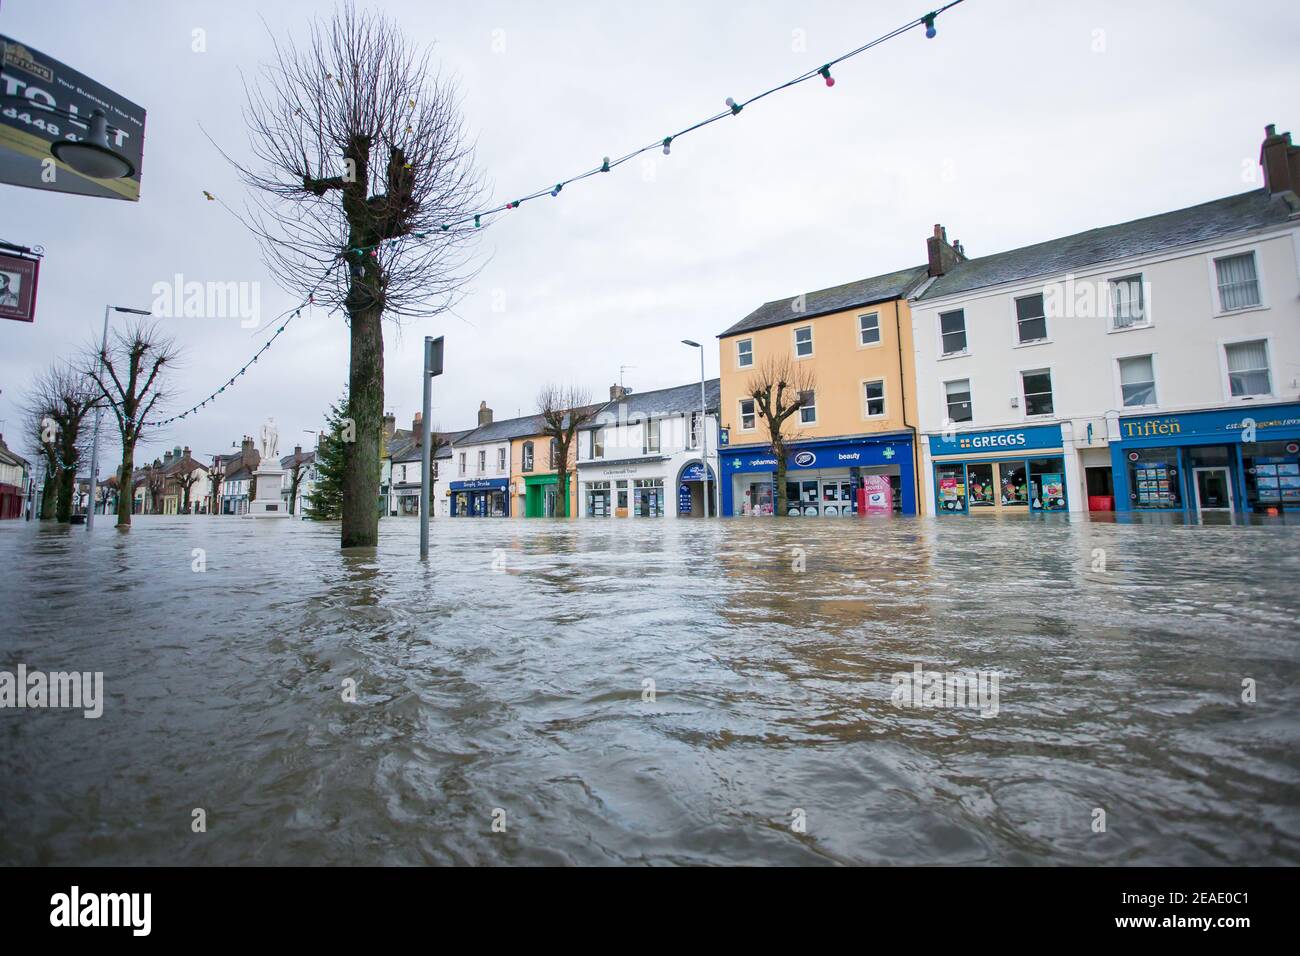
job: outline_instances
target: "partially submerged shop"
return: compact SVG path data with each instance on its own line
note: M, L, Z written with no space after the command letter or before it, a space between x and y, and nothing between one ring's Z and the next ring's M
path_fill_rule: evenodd
M794 446L787 461L786 482L787 515L806 517L849 517L857 514L874 515L916 514L916 496L911 433L894 433L878 436L806 442ZM721 449L721 468L726 477L722 482L722 515L772 516L775 507L774 476L777 460L769 448L725 448Z
M672 476L667 473L669 456L620 460L578 462L578 474L581 514L585 517L662 517L673 514L674 503L670 498Z
M705 513L705 502L708 501L708 515L714 515L717 509L716 486L716 476L713 469L697 459L683 465L677 476L677 511L679 516L703 517Z
M451 500L451 516L498 517L505 517L509 515L508 479L504 478L494 479L471 479L451 482L449 488Z
M1069 488L1076 486L1067 470L1075 467L1074 456L1065 454L1061 425L1053 424L982 432L962 432L929 436L935 513L943 515L983 515L1048 513L1072 510Z
M1118 437L1110 442L1117 511L1181 513L1250 513L1300 521L1300 403L1148 416L1122 417L1118 420Z

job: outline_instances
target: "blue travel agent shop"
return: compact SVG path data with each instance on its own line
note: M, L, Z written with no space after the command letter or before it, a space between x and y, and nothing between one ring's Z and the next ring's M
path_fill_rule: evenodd
M450 482L449 491L451 501L450 516L505 517L509 515L509 497L508 489L509 479L505 478L495 479L471 479Z
M1110 441L1117 511L1181 513L1199 516L1206 513L1252 513L1300 523L1300 404L1292 403L1118 418L1110 427L1118 433Z
M1049 513L1073 510L1069 488L1078 486L1072 473L1077 468L1074 454L1066 455L1061 424L972 432L956 432L928 436L928 447L932 481L931 512L941 515L985 515Z
M867 437L802 442L791 446L786 475L787 515L803 517L847 517L859 514L916 514L916 492L911 433L894 433ZM772 516L775 504L773 485L776 460L769 446L729 447L724 444L720 451L722 505L723 516Z

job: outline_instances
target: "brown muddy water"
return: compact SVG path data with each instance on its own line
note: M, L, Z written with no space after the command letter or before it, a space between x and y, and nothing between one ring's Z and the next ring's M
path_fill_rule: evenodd
M436 519L430 562L418 562L416 523L385 518L377 551L341 554L332 524L141 517L131 531L0 523L0 670L103 672L103 716L90 720L74 709L0 709L0 864L1255 864L1300 862L1300 541L1296 528L1144 525L1057 519L636 522ZM899 706L896 677L927 671L998 676L996 707ZM205 811L207 832L192 832L196 808ZM1243 702L1243 681L1254 682L1255 703Z

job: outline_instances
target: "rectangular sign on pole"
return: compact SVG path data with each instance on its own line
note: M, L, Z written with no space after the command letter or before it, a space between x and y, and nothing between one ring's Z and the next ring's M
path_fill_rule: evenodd
M38 259L0 253L0 318L26 322L34 322L39 263Z
M63 63L0 34L0 183L92 196L138 201L140 192L145 116L144 109ZM108 126L108 146L131 162L135 173L120 179L98 179L87 176L54 159L50 147L58 141L79 141L87 136L90 112L97 109L104 113ZM73 112L79 119L72 119L47 111L42 106Z

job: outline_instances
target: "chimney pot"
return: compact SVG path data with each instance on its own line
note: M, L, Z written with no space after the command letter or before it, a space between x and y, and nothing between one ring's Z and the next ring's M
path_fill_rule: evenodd
M946 241L946 228L937 223L934 228L934 235L927 240L928 274L931 278L944 275L965 258L959 243L955 247Z
M493 423L493 410L488 407L485 400L482 400L477 415L477 419L479 427Z
M1266 137L1261 146L1259 159L1264 175L1265 187L1271 195L1290 195L1294 205L1296 193L1300 192L1300 147L1293 146L1290 132L1277 134L1275 124L1268 124L1266 128Z
M627 394L627 390L622 386L618 384L614 384L610 386L610 401L619 401L625 398Z

